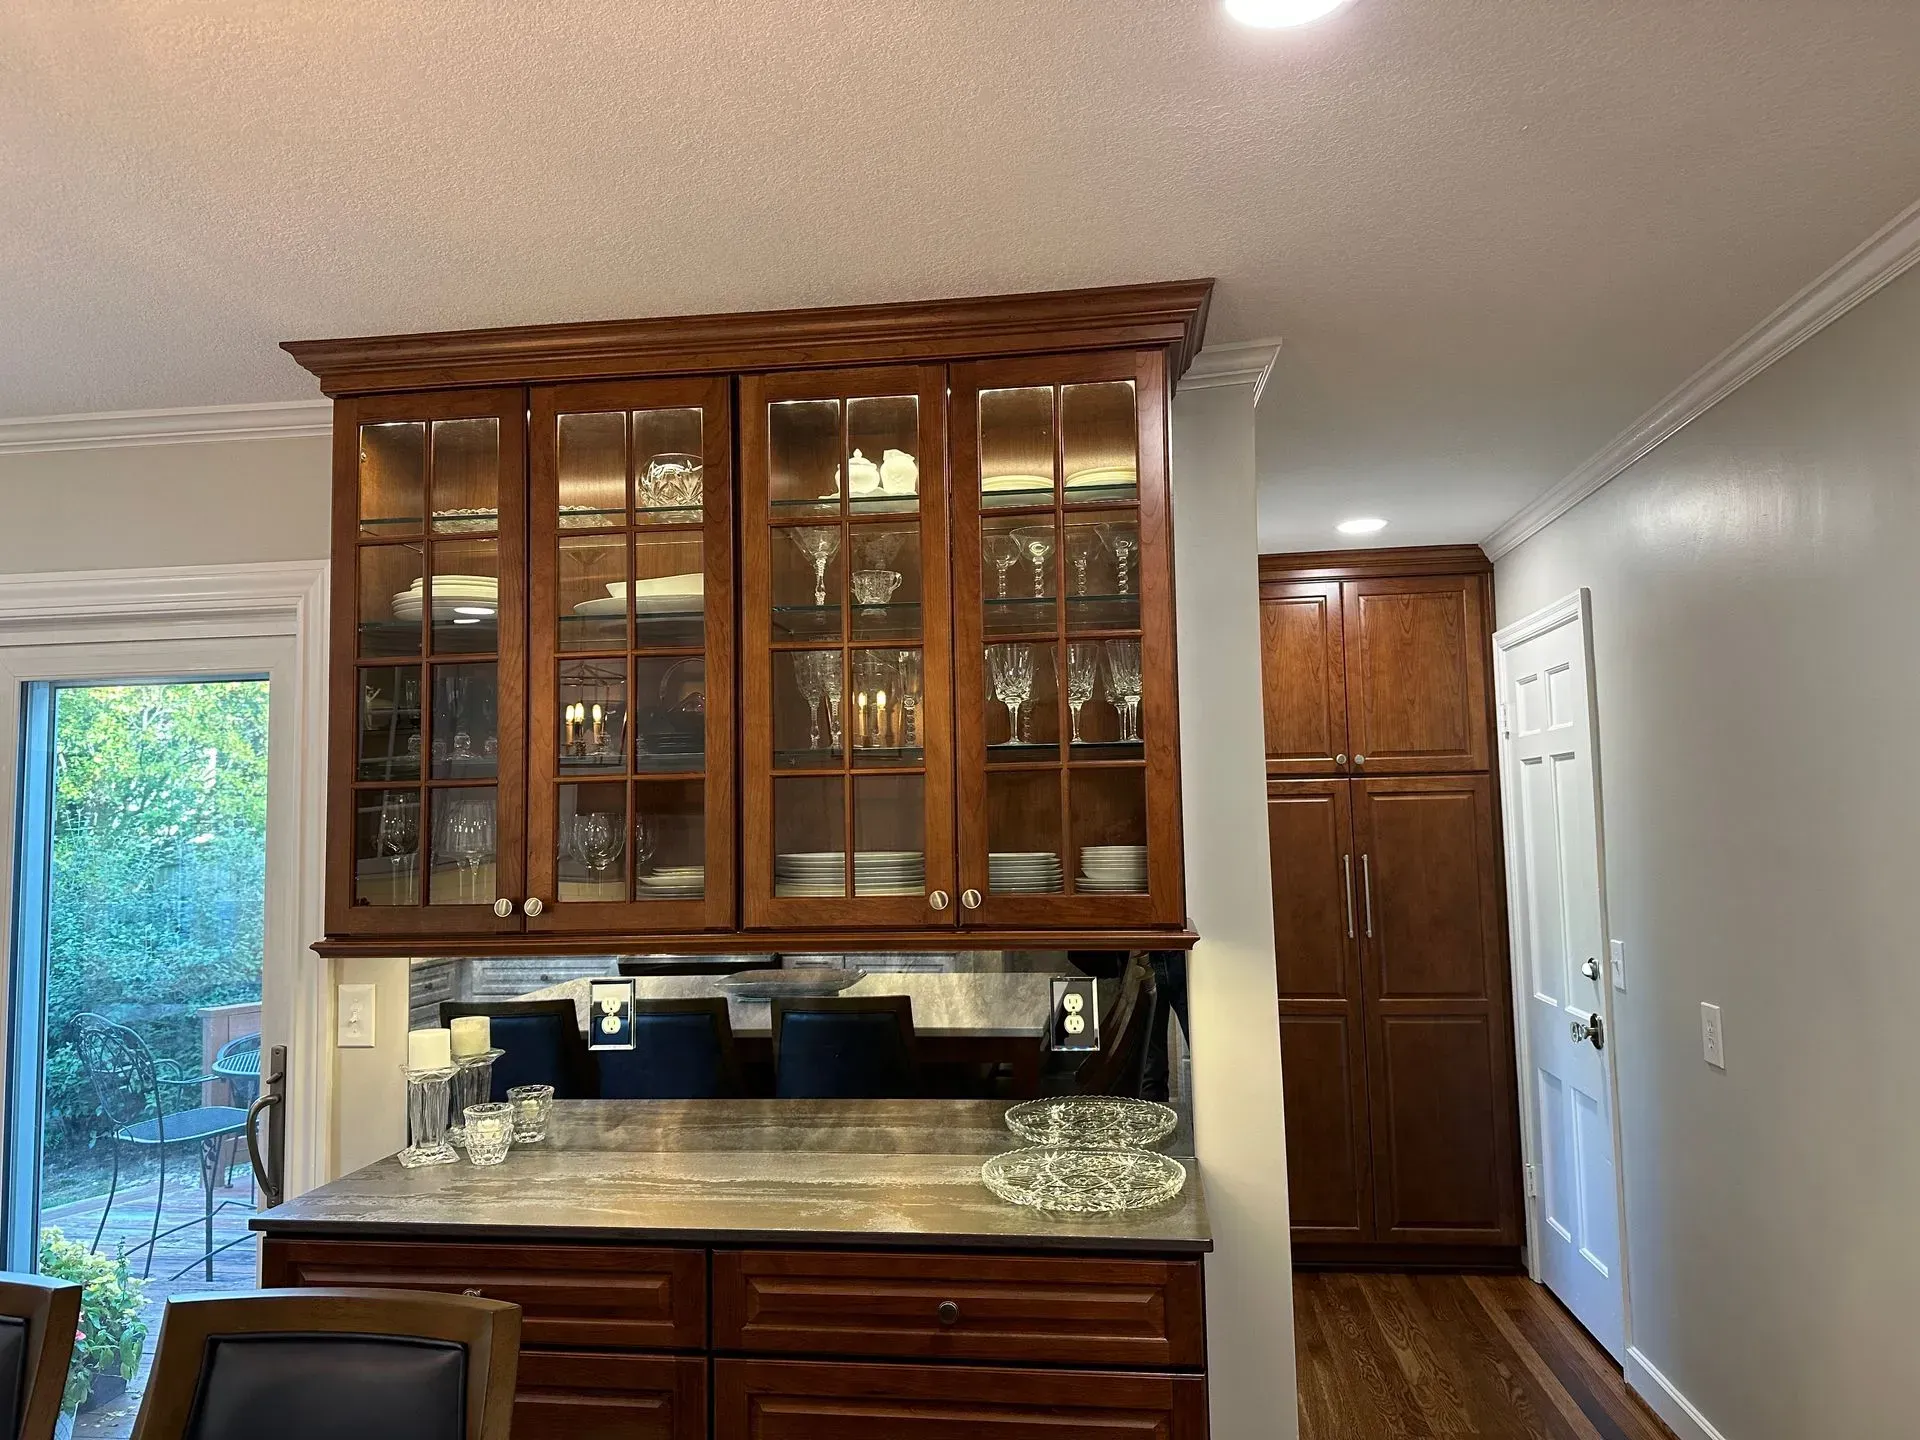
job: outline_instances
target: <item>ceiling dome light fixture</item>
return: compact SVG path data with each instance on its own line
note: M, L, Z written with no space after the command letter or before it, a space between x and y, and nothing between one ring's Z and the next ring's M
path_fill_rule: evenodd
M1386 527L1386 520L1376 517L1356 517L1339 522L1335 527L1339 533L1350 535L1368 535L1377 533Z
M1249 26L1261 28L1287 28L1309 25L1347 6L1353 0L1225 0L1226 11L1234 19Z

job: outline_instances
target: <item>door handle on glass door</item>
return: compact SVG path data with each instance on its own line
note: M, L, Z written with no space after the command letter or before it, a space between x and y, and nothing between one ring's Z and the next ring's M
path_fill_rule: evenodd
M1346 925L1347 939L1355 938L1354 902L1351 869L1351 857L1348 853L1342 855L1342 863L1346 910Z
M1366 936L1371 940L1374 936L1374 921L1370 871L1370 855L1362 853L1362 871Z
M523 912L529 917L536 917L544 912L544 902L538 897L530 897L523 904Z
M930 908L937 912L942 912L950 905L950 898L947 892L937 889L930 893L928 900Z
M514 910L514 904L510 898L501 897L496 899L493 905L493 912L497 917L505 919L511 916Z
M982 904L982 894L976 889L969 888L962 892L961 901L963 907L969 910L977 910Z

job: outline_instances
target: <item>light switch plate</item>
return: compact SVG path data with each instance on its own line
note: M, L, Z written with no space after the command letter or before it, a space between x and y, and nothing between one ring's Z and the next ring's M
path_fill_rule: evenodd
M1722 1070L1726 1069L1721 1008L1716 1004L1701 1002L1701 1018L1703 1057L1709 1065Z
M337 994L337 1046L344 1048L372 1048L375 1044L376 985L370 983L340 984Z
M1609 942L1613 989L1624 994L1627 989L1624 942L1612 938Z

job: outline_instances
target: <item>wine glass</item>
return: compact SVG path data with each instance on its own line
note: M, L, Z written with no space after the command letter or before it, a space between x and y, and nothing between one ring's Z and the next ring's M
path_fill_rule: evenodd
M832 652L804 651L796 654L793 659L794 678L810 710L809 749L816 750L820 749L820 706L825 693L825 683L820 662Z
M624 842L621 826L613 815L601 810L574 814L571 827L571 840L574 853L587 868L590 878L597 883L608 868L619 858Z
M1123 595L1130 593L1129 575L1131 559L1139 551L1138 529L1134 524L1117 522L1100 525L1099 532L1107 548L1114 556L1116 567L1116 594Z
M476 903L479 899L479 867L492 856L492 820L483 802L468 800L457 805L448 819L445 841L446 851L460 871L459 895L463 903Z
M1015 644L1001 644L987 647L987 659L995 696L1008 710L1010 729L1010 743L1020 743L1020 710L1031 698L1033 678L1033 660L1031 646Z
M1033 598L1044 598L1045 565L1055 546L1054 529L1049 525L1019 528L1012 532L1012 537L1033 568Z
M639 873L653 858L657 850L663 823L645 815L638 815L635 820L633 857L635 873Z
M795 544L813 563L815 575L814 605L823 608L826 604L826 574L829 563L838 552L840 544L840 533L837 527L798 527L791 532Z
M1123 740L1139 741L1138 710L1141 689L1141 670L1140 643L1137 639L1106 641L1107 675L1106 696L1119 712Z
M1088 593L1088 577L1091 564L1102 552L1104 542L1095 527L1084 525L1070 526L1067 535L1068 558L1073 568L1075 594L1084 598Z
M413 857L418 838L419 811L417 797L389 792L383 799L379 815L376 842L379 852L388 859L393 873L392 889L396 899L400 893L402 870Z
M1082 706L1093 696L1101 652L1099 642L1083 641L1069 644L1067 654L1067 692L1071 713L1071 738L1074 745L1082 742L1080 719Z
M997 583L997 598L1007 600L1007 579L1009 571L1020 559L1021 549L1011 535L1002 531L990 531L983 536L985 558L995 568Z
M838 651L816 651L822 688L827 707L831 744L834 750L840 749L842 741L842 678L841 655Z

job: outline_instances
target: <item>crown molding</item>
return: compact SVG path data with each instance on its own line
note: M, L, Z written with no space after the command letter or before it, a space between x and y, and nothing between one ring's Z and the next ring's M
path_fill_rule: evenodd
M0 455L135 446L329 435L332 428L332 405L326 399L183 408L102 412L0 420Z
M1277 360L1283 343L1279 338L1208 346L1199 351L1180 383L1183 389L1201 389L1250 384L1253 388L1253 403L1257 406Z
M1916 202L1713 359L1558 484L1507 520L1482 543L1488 555L1497 560L1611 481L1648 453L1813 335L1891 282L1920 260L1920 200Z

